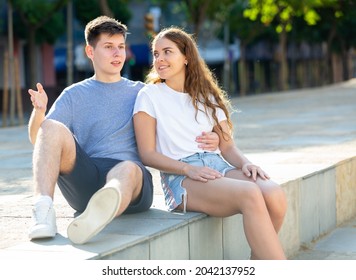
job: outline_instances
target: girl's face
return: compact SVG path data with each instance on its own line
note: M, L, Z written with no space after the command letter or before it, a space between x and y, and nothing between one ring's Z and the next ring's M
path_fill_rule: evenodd
M186 58L180 51L174 42L164 37L162 37L156 41L153 47L153 60L154 66L160 78L166 80L166 84L169 81L175 83L184 83L186 67Z

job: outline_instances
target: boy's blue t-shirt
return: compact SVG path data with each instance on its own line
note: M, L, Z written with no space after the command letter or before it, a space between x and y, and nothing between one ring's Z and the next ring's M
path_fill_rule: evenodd
M132 116L134 106L138 91L145 85L141 82L135 82L122 77L119 82L109 83L105 83L89 78L66 88L57 99L47 114L46 118L56 120L67 126L73 134L84 151L91 157L98 157L125 160L140 161L138 154L136 141L134 131Z

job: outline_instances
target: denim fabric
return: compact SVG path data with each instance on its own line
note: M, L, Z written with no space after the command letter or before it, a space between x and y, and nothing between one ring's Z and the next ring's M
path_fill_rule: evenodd
M161 182L165 198L165 201L169 211L172 211L180 205L182 201L186 196L186 189L181 185L186 176L168 173L161 172ZM225 161L220 155L215 153L204 152L202 153L196 153L190 156L180 159L180 161L190 164L194 166L206 166L216 170L225 175L225 173L235 168ZM186 205L184 203L184 210Z

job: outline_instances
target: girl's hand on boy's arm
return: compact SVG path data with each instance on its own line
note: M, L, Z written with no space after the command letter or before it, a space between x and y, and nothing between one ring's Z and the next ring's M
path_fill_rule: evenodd
M242 171L247 177L251 177L252 175L252 179L255 181L257 180L257 176L259 176L264 180L270 179L269 175L260 168L260 167L249 162L247 163L245 163L242 167Z
M199 144L198 147L204 150L211 151L216 151L219 146L219 137L217 133L213 132L202 132L202 134L196 137L196 142L200 143Z

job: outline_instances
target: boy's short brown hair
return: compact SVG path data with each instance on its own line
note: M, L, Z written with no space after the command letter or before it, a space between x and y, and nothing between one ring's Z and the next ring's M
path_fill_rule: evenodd
M87 45L89 45L95 47L96 44L99 39L100 34L108 34L111 36L117 34L122 34L125 40L126 40L127 32L127 26L116 20L107 16L100 16L91 21L86 25L85 30L85 38Z

